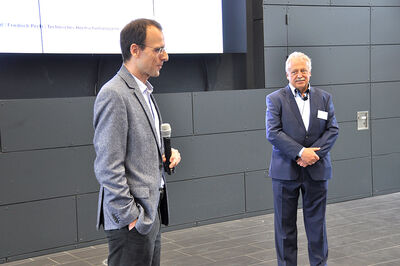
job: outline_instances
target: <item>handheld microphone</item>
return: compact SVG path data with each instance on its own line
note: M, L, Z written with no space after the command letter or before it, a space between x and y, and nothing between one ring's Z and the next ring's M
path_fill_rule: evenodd
M163 123L161 126L161 135L163 139L164 145L164 149L166 160L167 161L163 163L165 172L167 172L170 176L172 172L173 174L174 172L174 168L169 168L171 153L171 144L170 140L171 134L171 127L169 123Z

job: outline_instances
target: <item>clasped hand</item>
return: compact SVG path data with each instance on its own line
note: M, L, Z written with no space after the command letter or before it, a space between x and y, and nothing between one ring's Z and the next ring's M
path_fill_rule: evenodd
M302 167L306 167L310 165L312 165L320 159L318 155L315 152L321 149L318 147L312 147L310 148L306 148L304 149L302 154L301 157L296 160L297 164Z

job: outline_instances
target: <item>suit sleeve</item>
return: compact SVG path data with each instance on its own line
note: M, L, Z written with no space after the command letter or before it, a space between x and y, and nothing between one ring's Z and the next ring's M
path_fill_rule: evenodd
M125 164L128 128L127 111L123 98L116 92L112 90L103 90L97 97L94 109L94 126L95 130L94 137L94 146L96 153L96 158L94 166L97 180L104 189L104 200L103 204L107 206L109 212L114 216L118 217L118 224L122 227L134 221L139 216L139 210L130 191L125 174Z
M269 94L266 99L267 110L266 113L266 132L267 138L274 147L275 147L292 159L295 160L297 156L299 151L304 147L297 142L283 131L281 118L282 114L282 105L272 98Z
M334 108L331 96L328 93L328 97L326 109L328 113L328 117L325 131L323 133L312 145L311 147L318 147L322 148L320 150L315 153L321 158L325 157L328 152L330 151L334 144L337 138L339 133L339 129L334 113Z

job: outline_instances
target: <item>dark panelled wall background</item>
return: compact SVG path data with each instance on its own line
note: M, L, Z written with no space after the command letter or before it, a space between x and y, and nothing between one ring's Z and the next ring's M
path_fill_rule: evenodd
M284 62L288 54L295 50L307 52L313 60L312 83L332 93L341 131L333 152L334 176L330 183L329 201L333 202L400 191L400 111L397 107L400 96L400 74L397 67L400 57L400 0L323 0L249 1L247 5L248 54L198 55L171 55L159 78L152 80L164 121L172 125L173 145L181 151L183 159L175 175L168 177L172 225L163 230L171 230L271 212L273 207L270 180L266 177L271 147L264 137L265 95L287 83L284 73ZM95 96L102 84L115 74L121 63L120 55L31 55L2 54L0 58L0 258L1 262L105 242L103 233L95 230L98 185L93 173L92 112ZM370 130L357 131L356 111L370 111Z

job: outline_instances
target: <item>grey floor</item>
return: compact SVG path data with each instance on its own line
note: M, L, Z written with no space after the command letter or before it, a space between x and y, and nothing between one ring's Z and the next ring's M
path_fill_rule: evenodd
M327 220L329 251L328 265L349 265L353 266L378 265L400 265L400 193L367 198L328 205ZM229 265L276 265L276 261L273 236L273 213L249 218L163 233L162 256L162 265L166 266ZM48 265L102 265L107 256L107 245L94 246L3 264L4 265L39 266ZM298 265L308 265L306 239L302 219L302 213L300 209L298 213L299 240Z

